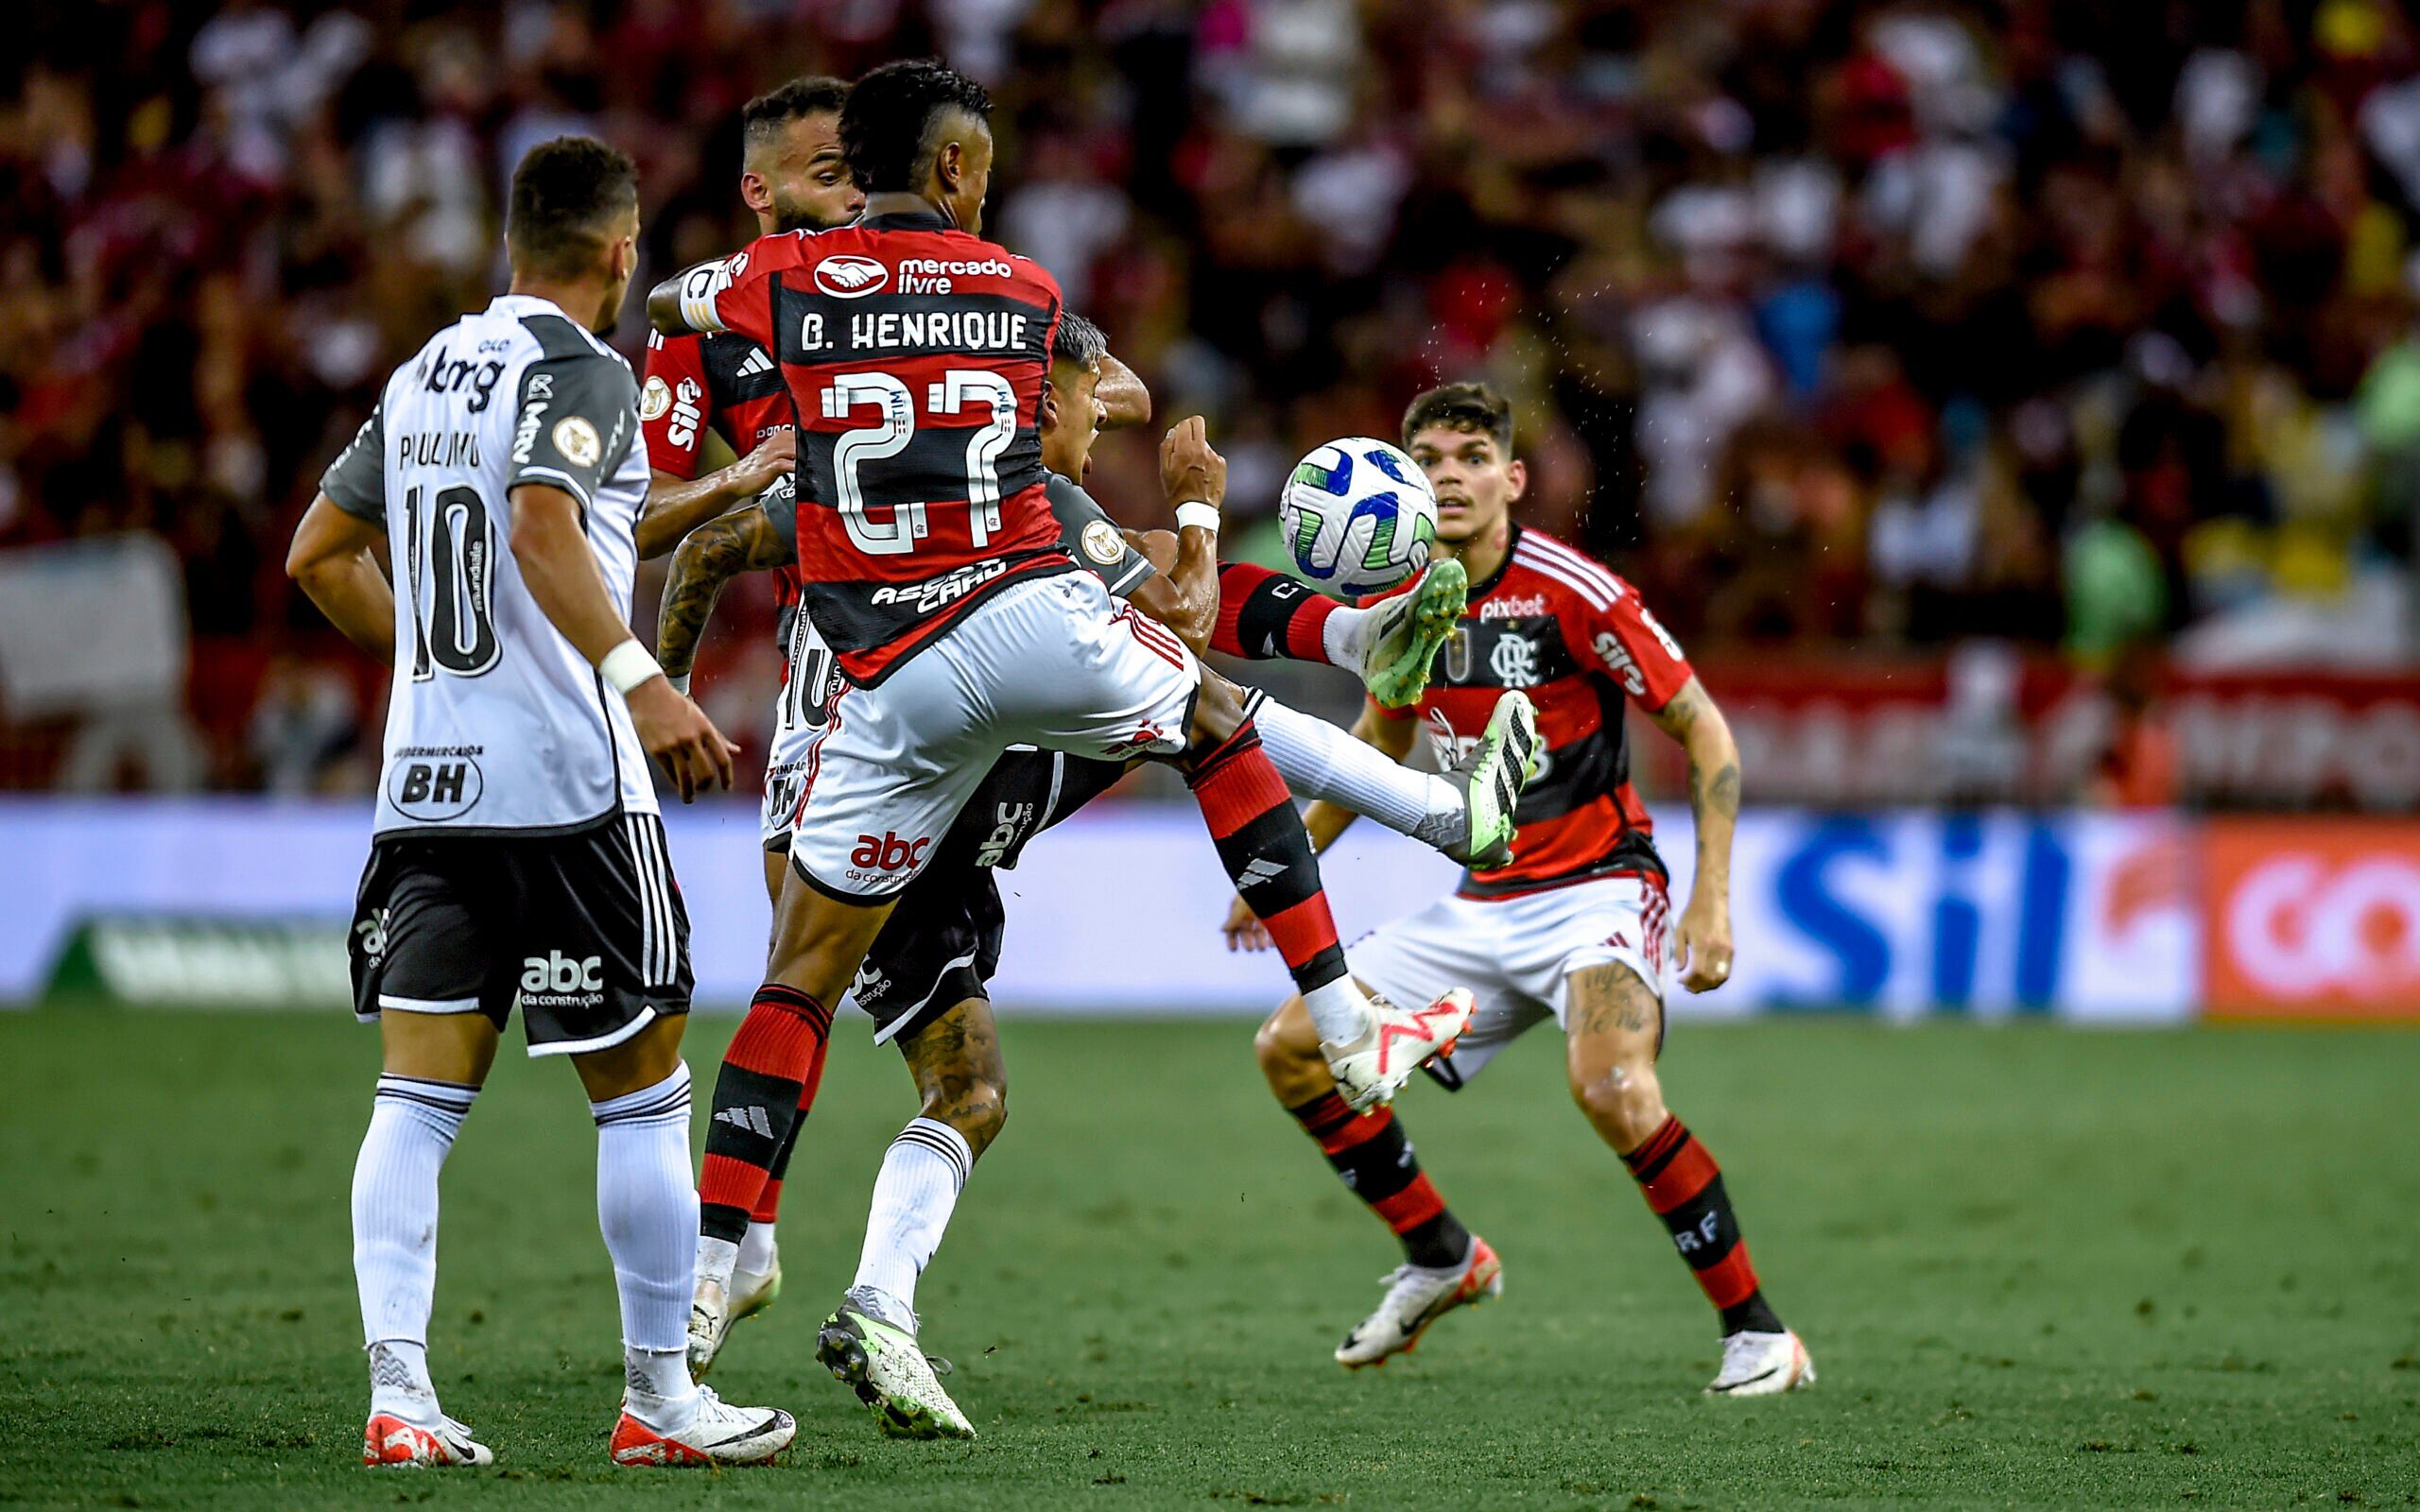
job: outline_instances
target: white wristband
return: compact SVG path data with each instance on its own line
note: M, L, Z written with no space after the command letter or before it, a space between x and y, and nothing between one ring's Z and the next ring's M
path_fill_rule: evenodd
M617 644L597 664L597 671L616 691L626 695L651 679L665 675L654 658L633 638Z
M1177 505L1175 511L1179 530L1191 526L1197 526L1217 534L1220 527L1220 511L1217 506L1201 501L1191 501Z

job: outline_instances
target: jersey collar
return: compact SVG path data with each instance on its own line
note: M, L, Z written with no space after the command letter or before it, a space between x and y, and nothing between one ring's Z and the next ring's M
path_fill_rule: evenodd
M863 229L882 231L918 231L947 232L955 229L947 217L937 210L904 212L875 216L861 216L856 224Z
M1524 528L1515 524L1508 522L1507 548L1503 559L1493 573L1482 581L1470 585L1467 591L1467 603L1475 605L1490 594L1500 585L1513 562L1515 549Z
M570 317L554 301L534 295L507 293L494 297L486 313L521 318L536 315L554 315L569 320Z

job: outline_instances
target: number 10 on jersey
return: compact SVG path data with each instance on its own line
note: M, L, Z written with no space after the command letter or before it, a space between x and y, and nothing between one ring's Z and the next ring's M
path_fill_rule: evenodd
M839 435L833 455L838 507L851 541L869 556L910 554L929 532L925 501L896 503L888 521L871 520L859 470L867 463L896 457L910 445L917 426L914 400L906 383L887 371L835 374L821 400L824 419L842 420L860 408L878 408L881 417L872 424L856 425ZM988 407L989 420L970 432L964 457L971 543L983 546L1002 524L997 459L1014 438L1018 419L1015 390L1000 374L985 369L950 369L926 388L926 410L937 416L955 416Z

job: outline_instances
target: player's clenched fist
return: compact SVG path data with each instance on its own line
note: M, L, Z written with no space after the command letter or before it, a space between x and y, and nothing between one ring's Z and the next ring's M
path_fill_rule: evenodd
M734 759L739 747L726 739L689 697L674 690L666 679L659 677L632 688L625 697L639 739L649 755L662 765L680 791L683 802L693 801L696 793L711 785L729 789L734 780Z
M1727 909L1702 891L1693 896L1679 923L1674 936L1675 963L1681 970L1681 982L1690 992L1703 993L1720 987L1728 979L1734 960L1731 925Z

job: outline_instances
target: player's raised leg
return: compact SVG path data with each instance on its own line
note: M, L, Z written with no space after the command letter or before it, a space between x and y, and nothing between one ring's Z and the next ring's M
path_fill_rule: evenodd
M1294 578L1250 563L1222 563L1219 568L1219 605L1210 642L1213 650L1249 660L1287 659L1325 662L1352 672L1388 707L1409 706L1425 691L1433 662L1465 608L1469 577L1461 564L1449 558L1434 562L1409 588L1365 607L1348 606Z
M615 1271L625 1351L625 1396L610 1447L616 1465L685 1467L767 1463L787 1445L796 1431L792 1418L777 1409L732 1407L692 1380L686 1362L686 1332L698 1198L689 1175L690 1075L678 1052L685 1014L657 1019L617 1046L574 1056L598 1133L597 1202L599 1225Z
M819 1335L819 1358L873 1409L883 1433L903 1437L975 1437L971 1423L938 1381L920 1345L914 1293L918 1279L937 1249L973 1166L1000 1130L1006 1119L1005 1068L988 998L976 996L959 1003L934 1022L902 1036L899 1043L921 1094L921 1111L891 1143L876 1179L856 1280Z
M1536 713L1527 696L1514 689L1502 694L1484 734L1437 775L1403 765L1354 733L1263 696L1253 701L1252 713L1272 760L1295 795L1347 809L1431 846L1457 862L1482 871L1512 861L1513 816L1519 794L1536 768L1538 750Z
M1205 680L1196 705L1193 740L1184 763L1190 786L1238 896L1284 958L1344 1102L1358 1109L1388 1100L1424 1061L1449 1050L1470 1015L1471 997L1457 988L1420 1007L1402 1007L1366 994L1351 978L1322 887L1316 856L1288 786L1263 747L1259 731L1223 679Z
M423 1012L388 1008L380 1013L383 1067L355 1169L352 1195L354 1263L372 1384L372 1401L362 1447L366 1466L487 1466L494 1456L464 1425L443 1414L427 1364L427 1327L434 1295L440 1171L493 1060L499 1030L478 1008L475 990L463 1011Z
M1566 980L1567 1070L1572 1096L1600 1136L1622 1159L1651 1210L1664 1224L1708 1301L1717 1310L1724 1337L1722 1366L1708 1394L1747 1396L1775 1394L1813 1383L1815 1369L1802 1341L1785 1327L1764 1296L1715 1160L1664 1103L1654 1063L1662 1041L1663 1005L1658 993L1628 964L1607 962L1572 972Z
M1388 1290L1378 1309L1352 1331L1335 1351L1339 1362L1352 1368L1375 1364L1415 1347L1428 1327L1449 1311L1502 1294L1501 1265L1493 1248L1462 1226L1423 1169L1393 1108L1382 1107L1357 1113L1339 1095L1300 998L1282 1006L1260 1029L1254 1048L1272 1092L1322 1151L1341 1181L1399 1238L1405 1262L1387 1278Z

